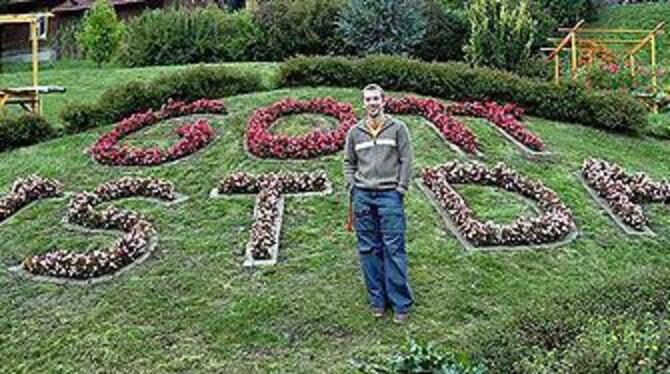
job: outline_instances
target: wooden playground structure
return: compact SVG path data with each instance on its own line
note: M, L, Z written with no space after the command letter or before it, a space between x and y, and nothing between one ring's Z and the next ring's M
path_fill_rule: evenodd
M0 26L4 24L27 24L30 29L30 34L32 65L32 86L16 87L4 87L0 86L0 110L4 108L6 105L13 104L19 105L29 112L37 114L41 114L41 94L58 93L66 92L63 87L53 86L39 86L39 43L40 37L45 38L47 21L54 14L48 13L35 13L33 14L7 15L0 15ZM44 30L40 34L40 22L44 26Z
M598 61L610 64L616 63L615 46L623 50L623 57L627 63L633 78L637 73L638 59L642 51L649 49L649 60L651 72L651 82L650 93L636 93L635 96L642 98L654 113L658 112L658 105L655 100L657 94L662 93L658 80L657 41L660 35L664 32L665 22L660 23L652 29L647 30L637 29L617 29L587 28L583 27L585 22L583 19L571 28L559 28L560 32L568 33L564 38L550 38L549 41L557 43L555 47L541 49L550 53L547 60L554 62L554 78L555 84L560 85L561 75L561 53L565 52L569 53L569 59L571 79L575 80L580 66L591 65Z

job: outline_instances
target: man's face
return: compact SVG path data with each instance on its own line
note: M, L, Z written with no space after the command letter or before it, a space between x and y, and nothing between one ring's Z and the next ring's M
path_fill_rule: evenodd
M363 92L364 105L368 116L374 118L380 115L383 111L383 98L381 92L376 90L367 90Z

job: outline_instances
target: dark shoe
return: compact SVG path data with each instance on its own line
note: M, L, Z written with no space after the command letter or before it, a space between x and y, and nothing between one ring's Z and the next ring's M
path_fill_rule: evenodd
M394 315L393 322L397 324L402 324L406 323L409 317L409 313L397 313Z
M383 317L384 315L385 310L383 308L379 308L373 307L372 309L371 307L372 315L373 317L378 319Z

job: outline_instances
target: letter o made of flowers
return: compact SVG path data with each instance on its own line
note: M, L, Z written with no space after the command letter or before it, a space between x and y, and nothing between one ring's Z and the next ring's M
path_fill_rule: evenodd
M286 99L275 103L267 107L256 110L252 115L248 123L246 134L246 145L249 152L254 155L261 158L292 159L307 159L335 153L343 148L348 130L356 124L357 118L351 104L339 102L331 98L318 98L311 100L304 100ZM335 130L327 131L320 131L316 130L304 135L296 136L290 136L283 134L273 134L269 131L279 117L289 115L302 113L314 113L335 117L339 123Z
M117 166L153 166L179 159L191 154L203 148L215 138L215 130L206 119L200 119L192 123L188 123L177 128L175 132L180 137L179 141L166 150L155 148L142 149L120 144L121 139L141 129L172 118L196 114L222 114L226 111L222 101L202 99L189 103L171 100L157 111L149 110L145 112L133 114L117 123L113 130L101 136L91 149L90 153L95 160L102 164Z

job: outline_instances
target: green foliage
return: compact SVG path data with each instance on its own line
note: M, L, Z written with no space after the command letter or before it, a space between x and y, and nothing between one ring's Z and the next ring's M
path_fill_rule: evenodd
M346 48L343 42L336 34L336 29L334 21L342 8L345 0L272 0L261 3L255 14L256 19L261 26L264 36L263 41L257 52L260 57L266 60L279 61L298 54L313 55L337 54L346 52Z
M76 133L97 126L117 121L131 114L154 108L158 108L169 99L191 101L203 98L209 98L216 99L232 95L266 90L259 75L223 67L198 66L172 73L164 74L153 80L147 81L133 81L112 87L106 90L95 104L71 104L63 109L61 115L68 133Z
M602 9L599 13L597 18L593 23L589 23L589 27L598 28L623 29L652 29L661 22L668 22L670 19L670 4L666 1L624 5L607 7ZM670 39L666 34L656 39L657 45L658 60L667 65L670 60ZM638 55L638 61L650 61L650 57L649 48L644 48Z
M548 15L553 19L554 19L558 26L572 26L581 20L591 21L595 20L598 14L598 6L594 0L535 0L538 11Z
M95 62L100 66L103 62L108 62L117 51L123 34L123 26L117 17L113 7L107 0L96 0L92 9L87 12L82 22L81 29L77 36L78 41L85 56Z
M281 86L325 85L332 86L361 87L371 82L375 82L390 90L411 92L453 100L475 99L480 100L491 99L501 102L513 102L526 109L527 113L550 119L581 124L611 130L634 132L643 129L647 122L647 114L642 104L628 95L611 92L593 92L578 84L568 83L558 87L552 83L523 78L508 72L486 68L474 68L458 63L427 63L399 57L374 56L363 59L355 60L333 57L310 58L304 57L292 59L282 65L280 72Z
M613 318L593 317L586 322L584 332L576 337L575 341L564 350L539 351L523 359L519 365L529 372L574 373L660 373L670 371L670 320L666 317L658 317L648 312L639 317L619 317Z
M413 55L424 60L431 61L459 61L464 59L463 48L468 39L469 27L466 12L452 6L445 5L443 0L426 0L424 12L427 24L426 32L422 40L417 46Z
M426 21L422 11L423 1L419 0L352 0L349 4L342 9L337 24L337 29L343 40L359 54L410 54L421 41L426 31Z
M476 65L483 65L512 71L531 57L536 31L535 24L529 8L528 0L473 0L467 14L470 22L470 37L465 50L468 61Z
M391 357L385 359L380 362L371 363L365 362L354 362L354 365L359 372L372 374L389 373L434 373L457 374L482 374L486 373L485 367L472 363L467 355L461 354L457 355L438 351L431 343L425 344L418 342L414 339L410 338L404 351L397 353Z
M481 357L485 358L488 368L497 373L616 373L665 372L670 366L670 355L667 320L670 273L665 269L655 269L654 271L635 274L619 279L590 285L584 291L566 295L554 295L548 300L537 301L511 317L499 331L478 331L472 343Z
M71 102L65 105L61 110L60 116L65 124L65 131L70 134L82 132L94 127L101 123L105 123L106 119L104 114L98 105L90 103Z
M58 59L69 58L78 58L82 57L82 51L77 41L77 36L80 32L82 25L81 21L73 21L75 22L70 22L59 25L55 35L49 38L49 42L52 48L56 51Z
M228 13L214 6L189 10L171 8L154 10L147 12L129 22L123 42L120 59L125 66L138 66L184 64L190 63L251 60L261 34L258 26L251 15L244 11L233 13Z
M56 134L55 130L43 117L30 114L25 114L15 117L4 117L0 118L0 151L4 151L10 149L35 144L48 139L53 138Z

